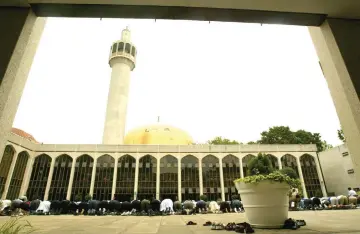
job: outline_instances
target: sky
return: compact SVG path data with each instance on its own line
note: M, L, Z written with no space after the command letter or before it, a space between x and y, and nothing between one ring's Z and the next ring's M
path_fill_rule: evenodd
M273 126L288 125L293 131L300 129L320 133L323 139L334 145L341 144L336 135L340 125L326 82L319 65L317 55L306 27L236 23L153 20L48 18L13 125L31 134L40 142L63 144L101 144L111 72L108 62L108 58L112 42L120 39L122 29L129 25L132 35L132 41L138 50L136 66L131 75L130 89L126 127L127 131L140 126L156 123L159 115L161 123L168 124L181 128L189 133L197 143L203 143L216 136L220 136L246 143L260 139L260 133Z

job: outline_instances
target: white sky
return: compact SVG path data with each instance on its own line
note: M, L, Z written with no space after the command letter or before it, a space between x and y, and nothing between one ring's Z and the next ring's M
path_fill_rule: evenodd
M79 19L49 18L29 76L15 121L14 126L30 133L40 142L48 143L101 144L111 69L108 64L108 56L112 42L120 38L122 29L129 25L132 32L132 40L138 50L136 69L132 72L127 122L127 130L142 125L155 123L160 115L160 122L180 127L190 133L196 142L204 142L216 136L220 136L244 142L260 139L260 133L274 125L287 125L294 130L301 129L320 133L323 139L334 145L341 144L337 137L337 130L340 125L327 85L318 63L318 59L310 37L306 27L250 24L182 21L127 20L117 19Z

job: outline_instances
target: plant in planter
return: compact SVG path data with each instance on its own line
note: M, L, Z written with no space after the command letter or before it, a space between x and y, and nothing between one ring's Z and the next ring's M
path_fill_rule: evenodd
M246 215L251 225L255 227L264 228L282 228L284 222L288 217L288 212L289 200L288 193L290 188L298 188L300 185L300 180L291 178L289 176L278 171L274 171L271 161L268 156L267 156L259 152L258 156L250 160L248 164L248 172L249 176L235 180L234 183L242 199L243 204L246 211Z

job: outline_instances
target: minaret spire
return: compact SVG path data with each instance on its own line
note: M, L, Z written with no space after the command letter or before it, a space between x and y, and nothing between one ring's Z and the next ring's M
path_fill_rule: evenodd
M109 59L109 64L112 70L108 98L103 138L103 144L115 144L113 145L123 144L126 123L127 109L130 81L130 73L135 68L137 51L134 45L131 41L131 34L128 26L122 30L121 39L112 43Z

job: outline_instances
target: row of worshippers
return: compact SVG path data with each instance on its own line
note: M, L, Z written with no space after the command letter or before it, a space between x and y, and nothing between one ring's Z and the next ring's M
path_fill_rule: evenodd
M360 204L360 199L357 194L353 189L349 187L347 196L343 195L334 196L326 197L321 197L301 198L294 190L290 197L289 202L289 206L291 210L311 210L334 209L353 209L357 208L358 204Z
M81 201L76 202L67 200L59 201L42 201L38 199L31 201L27 200L26 196L23 196L18 199L12 200L0 200L0 215L12 215L14 216L31 214L46 215L51 214L56 215L65 214L106 215L110 214L115 215L147 215L151 216L156 215L183 214L210 213L243 212L244 210L243 206L240 200L236 199L229 201L217 201L206 202L202 200L197 201L189 200L182 203L179 200L174 202L170 199L165 199L161 201L155 199L147 200L147 199L120 202L116 200L105 200L101 201L97 200Z

